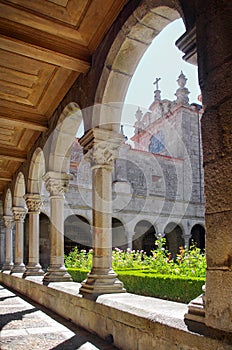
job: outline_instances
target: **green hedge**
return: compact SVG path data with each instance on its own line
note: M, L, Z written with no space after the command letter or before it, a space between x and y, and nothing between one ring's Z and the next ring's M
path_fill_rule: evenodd
M117 273L119 279L123 282L127 292L142 295L160 298L179 302L188 303L202 293L202 287L205 282L205 278L189 277L180 276L172 275L163 275L155 273L151 271L131 270L118 270ZM71 269L71 268L67 270L71 275L74 281L79 282L83 281L86 277L88 271L79 269Z

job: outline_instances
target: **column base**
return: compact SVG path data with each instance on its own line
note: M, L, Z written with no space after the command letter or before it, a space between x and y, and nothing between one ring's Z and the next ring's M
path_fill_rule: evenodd
M94 269L87 275L87 279L81 283L82 285L79 292L84 298L92 300L96 300L99 295L105 294L118 293L122 293L126 292L122 282L117 278L117 276L113 270L108 271L104 273L100 273L104 271L96 271L96 269Z
M26 269L23 275L23 278L25 278L29 276L43 276L44 274L44 270L43 272L42 268L40 264L30 264L26 266Z
M54 265L56 266L50 266L44 276L43 280L43 284L46 285L47 285L52 282L71 282L73 281L72 278L64 266L60 266Z
M205 324L205 313L204 298L204 294L203 294L198 297L190 302L188 306L188 312L185 316L185 325L186 323L188 329L192 332L200 334L204 336L212 338L217 339L221 341L227 342L228 344L232 344L232 334L231 332L227 332L214 328L210 327Z
M4 271L11 271L14 265L13 262L11 263L4 263L4 264L1 271L3 272Z
M194 332L201 332L202 327L206 326L205 325L205 312L204 297L204 293L193 300L188 304L188 313L185 314L185 322L189 330L190 330Z
M24 273L25 271L25 264L23 263L15 263L11 271L11 274L18 273Z

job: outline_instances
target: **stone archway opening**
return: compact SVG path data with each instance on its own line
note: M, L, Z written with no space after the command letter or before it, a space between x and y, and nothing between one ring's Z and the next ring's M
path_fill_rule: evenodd
M189 243L189 246L195 246L201 250L201 252L204 252L205 250L205 229L202 225L198 224L197 224L193 226L191 230L191 235Z
M134 236L133 237L132 248L135 250L143 250L147 255L151 255L151 250L155 250L156 232L154 227L149 221L143 220L136 224L134 232L135 232Z
M64 223L64 252L67 256L76 246L78 250L82 250L83 249L87 251L92 248L92 242L91 227L89 222L87 219L80 215L72 215L68 217L67 217Z
M179 253L180 249L180 247L184 247L184 240L182 235L182 231L181 227L177 224L173 222L170 222L166 227L164 231L165 236L166 240L166 245L167 249L171 254L173 259L175 260L178 253Z
M39 224L40 230L39 228L40 233L39 242L39 249L40 263L44 271L48 268L49 264L50 246L50 220L48 216L44 213L40 213L40 220Z
M124 250L126 250L128 247L127 238L124 226L122 222L118 219L113 217L112 220L112 248L118 248Z

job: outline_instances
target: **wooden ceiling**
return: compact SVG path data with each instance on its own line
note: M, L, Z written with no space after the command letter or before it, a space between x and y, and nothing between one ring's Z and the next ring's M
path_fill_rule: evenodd
M0 1L0 194L2 194L22 162L26 160L27 154L41 133L47 129L48 120L66 93L80 74L85 72L89 69L92 55L124 5L127 0L10 0Z

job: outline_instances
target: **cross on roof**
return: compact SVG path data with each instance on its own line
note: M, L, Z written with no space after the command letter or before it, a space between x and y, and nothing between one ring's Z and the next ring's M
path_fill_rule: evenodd
M158 82L162 79L160 78L156 78L156 79L153 84L156 85L156 90L159 90L158 86Z

